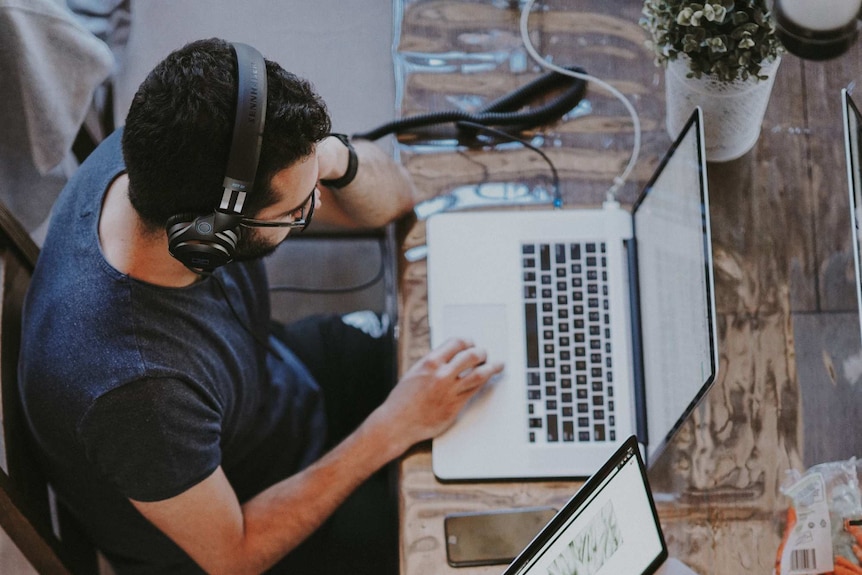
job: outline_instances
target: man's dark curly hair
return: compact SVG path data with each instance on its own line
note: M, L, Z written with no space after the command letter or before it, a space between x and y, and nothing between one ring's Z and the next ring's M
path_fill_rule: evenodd
M219 206L232 133L237 97L237 67L231 44L221 39L208 39L190 43L172 53L154 68L135 94L126 120L122 139L123 153L129 178L129 200L148 227L161 228L173 214L205 214ZM276 200L270 186L271 179L277 172L312 154L313 146L330 132L331 122L326 106L308 82L286 71L277 64L267 60L267 106L260 158L254 188L247 198L244 212L253 215Z

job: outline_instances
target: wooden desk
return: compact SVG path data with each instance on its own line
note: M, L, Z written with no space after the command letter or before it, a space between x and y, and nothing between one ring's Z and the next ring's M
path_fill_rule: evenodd
M650 473L671 551L704 575L771 572L787 502L778 491L786 470L862 454L862 433L856 432L862 404L853 366L860 356L839 90L860 78L862 47L857 44L848 54L828 62L804 62L788 54L783 58L758 145L735 162L708 165L720 349L719 380ZM397 50L402 116L473 105L499 97L532 79L538 71L520 47L517 2L402 0ZM635 172L618 197L630 206L671 141L664 128L664 75L644 46L645 34L638 25L640 0L547 0L529 22L537 48L562 65L578 64L625 92L639 112L643 130L642 150ZM448 512L563 503L578 484L540 482L440 484L430 471L430 446L415 447L400 463L401 572L408 575L499 573L503 568L451 569L446 563L442 522ZM629 157L632 135L625 109L608 95L591 86L586 116L536 130L535 135L560 171L566 204L596 206ZM459 186L508 181L548 186L547 166L536 154L518 146L469 150L404 134L397 145L402 159L428 198L450 193ZM400 366L408 366L428 350L425 263L402 260L400 268ZM423 221L402 221L400 239L404 250L425 244Z

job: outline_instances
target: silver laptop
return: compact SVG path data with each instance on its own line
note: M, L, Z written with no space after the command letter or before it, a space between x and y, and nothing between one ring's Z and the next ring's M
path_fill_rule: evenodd
M656 511L636 437L630 436L619 448L548 523L505 571L504 575L558 575L611 573L615 575L697 575L680 561L670 557Z
M855 103L846 89L842 89L842 106L844 121L845 151L849 189L852 239L851 243L853 252L856 282L857 300L860 316L860 335L862 335L862 277L860 267L860 243L862 239L860 235L860 222L862 218L862 163L860 144L860 133L862 133L862 117Z
M630 212L611 202L593 209L465 211L436 214L427 220L429 322L433 346L452 336L469 336L507 366L503 374L485 386L465 408L452 428L432 442L432 462L435 475L442 480L587 477L602 465L626 437L635 433L646 448L647 458L654 457L713 382L717 368L709 214L701 111L697 108Z

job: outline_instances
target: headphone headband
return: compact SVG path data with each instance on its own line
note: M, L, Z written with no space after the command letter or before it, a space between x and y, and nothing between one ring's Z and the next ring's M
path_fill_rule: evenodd
M245 44L235 42L232 46L236 55L238 74L238 90L235 120L232 135L232 142L223 185L226 190L251 191L258 165L263 133L267 98L266 68L264 58L257 50Z

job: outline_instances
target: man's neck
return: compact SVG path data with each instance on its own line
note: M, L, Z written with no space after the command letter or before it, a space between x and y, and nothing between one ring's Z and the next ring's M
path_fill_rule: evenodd
M180 262L171 256L168 250L167 234L163 233L159 234L147 229L128 199L128 177L124 174L112 183L104 197L99 223L99 238L102 252L108 263L121 272L142 281L165 287L185 287L199 280L200 276L187 268Z

